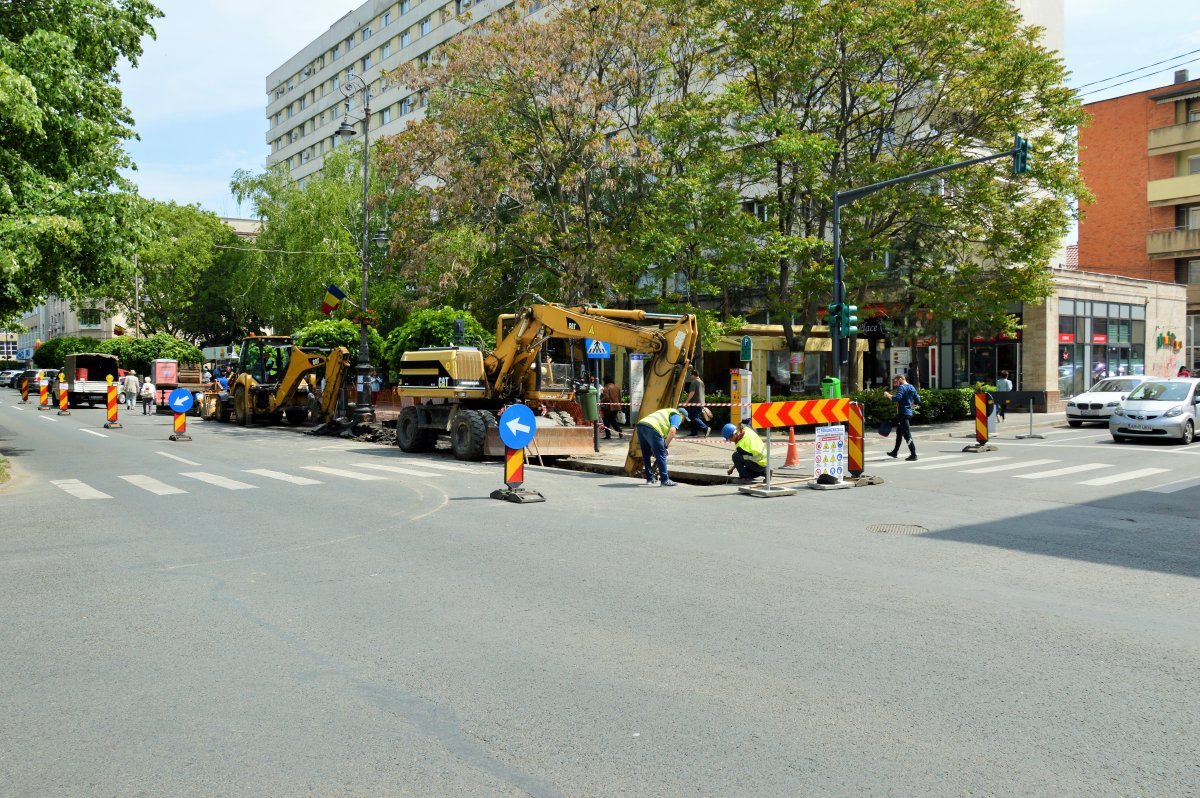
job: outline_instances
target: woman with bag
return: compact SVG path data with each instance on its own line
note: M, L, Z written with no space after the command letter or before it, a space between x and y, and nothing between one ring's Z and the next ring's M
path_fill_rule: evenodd
M142 406L143 415L150 415L152 406L154 405L155 387L151 381L149 376L146 376L139 392L139 396Z
M622 416L620 402L620 393L612 377L608 377L605 381L605 385L601 393L600 398L605 429L605 439L611 439L611 431L616 431L619 438L623 438L620 415Z

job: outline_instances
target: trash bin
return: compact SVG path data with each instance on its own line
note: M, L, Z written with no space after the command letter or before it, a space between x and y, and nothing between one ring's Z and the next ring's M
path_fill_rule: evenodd
M836 377L826 377L822 379L821 385L823 398L830 399L838 399L842 398L841 385L841 380Z
M598 403L598 393L594 385L578 393L578 395L584 420L590 423L599 420Z

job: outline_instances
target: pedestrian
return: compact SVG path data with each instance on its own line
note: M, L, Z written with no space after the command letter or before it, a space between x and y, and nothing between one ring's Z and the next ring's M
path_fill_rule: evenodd
M607 377L602 391L600 395L600 400L603 416L603 421L605 428L605 439L611 439L611 432L616 430L619 438L623 439L623 432L618 415L621 411L620 398L620 392L612 377Z
M726 471L730 476L736 468L741 482L749 484L757 478L766 476L767 456L766 445L758 433L747 425L748 419L744 419L736 426L730 423L724 425L722 432L725 439L734 443L735 447L732 457L733 465Z
M139 395L141 402L143 415L150 415L154 404L155 390L155 386L151 381L149 376L146 376L139 390Z
M657 462L659 483L666 488L677 484L670 480L667 465L668 449L686 415L686 411L679 408L669 407L654 412L639 420L636 430L643 460L644 471L647 485L655 485L655 475L652 463L652 457Z
M685 403L687 407L691 426L690 435L695 436L703 434L704 438L708 436L710 429L703 419L705 396L705 387L696 368L692 367L689 373L689 379L687 385L688 394Z
M373 370L370 377L371 405L374 407L377 403L379 394L382 389L382 381L377 371Z
M122 393L124 397L126 406L131 412L136 403L139 390L139 380L135 371L130 369L122 379Z
M921 403L920 396L914 387L908 383L903 375L897 375L893 380L894 393L885 391L884 396L897 404L897 420L895 428L896 440L893 450L887 453L889 457L897 458L902 439L906 440L910 451L910 456L905 459L909 462L918 460L915 444L911 434L910 424L913 416L913 405Z
M1177 373L1177 377L1189 377L1192 375L1189 371L1186 366L1181 366Z
M1014 390L1013 382L1009 379L1009 372L1006 370L1002 370L996 384L996 393L1001 393L1010 392ZM1005 420L1005 406L1006 402L1003 397L997 397L996 401L999 421Z

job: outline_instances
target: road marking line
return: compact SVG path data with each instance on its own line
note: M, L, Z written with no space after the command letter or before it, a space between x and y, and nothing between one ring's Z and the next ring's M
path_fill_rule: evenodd
M1119 474L1083 481L1076 484L1094 486L1101 486L1166 472L1170 469L1152 468L1145 468Z
M1085 464L1029 474L1024 474L1014 475L1015 478L1030 479L1035 479L1059 476L1104 468L1109 468L1114 467L1110 464L1094 463Z
M889 458L885 459L868 461L871 465L880 467L892 465L898 465L904 462L904 458ZM964 456L956 453L950 455L943 455L925 458L917 462L929 462L941 460L953 459L958 460Z
M198 480L216 486L232 490L255 489L257 486L223 477L214 474L203 472L184 472L179 475Z
M341 451L362 448L364 444L341 444L337 445L333 445L317 447L308 447L307 451L330 451L328 450Z
M139 488L158 495L186 494L188 491L169 485L149 476L137 474L135 475L122 475L118 477Z
M248 469L244 472L299 485L314 485L323 484L321 481L304 477L292 475L267 469Z
M65 480L51 480L51 484L55 485L69 494L81 499L87 500L102 499L111 499L113 497L89 486L78 480L72 479Z
M45 420L53 422L58 420L50 416L40 413L37 417Z
M95 435L103 438L107 438L109 436L89 429L81 428L81 431L86 433Z
M385 464L369 463L350 463L351 467L372 469L391 472L413 476L424 477L440 477L445 476L444 474L418 470Z
M1150 492L1162 493L1164 494L1177 492L1191 487L1200 486L1200 478L1190 478L1160 485L1156 487L1144 489L1145 491Z
M188 465L198 466L202 464L162 451L156 451L156 453L163 456Z
M414 460L413 463L419 463L419 467L426 467L444 470L454 471L464 473L484 473L488 470L478 467L463 466L455 464L437 463L425 460Z
M1060 462L1055 459L1037 459L1035 460L1025 461L995 466L991 466L972 469L966 469L961 473L989 473L1045 465Z
M369 474L365 474L333 468L320 466L305 466L304 469L357 480L364 481L385 480L385 477Z
M10 405L11 408L15 410L20 410L25 409L18 405Z
M958 458L950 462L944 462L933 465L924 465L915 467L914 470L929 470L945 468L957 467L963 464ZM1005 460L1010 459L1007 457L994 457L989 459L990 461Z

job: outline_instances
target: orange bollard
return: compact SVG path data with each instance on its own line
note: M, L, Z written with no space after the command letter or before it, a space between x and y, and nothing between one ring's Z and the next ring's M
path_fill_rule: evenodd
M864 406L860 403L852 402L849 406L848 431L848 466L847 471L855 478L859 477L864 469L863 440L864 416Z
M60 373L59 378L59 410L56 415L71 415L68 406L68 390L65 381L65 375Z
M47 410L51 409L49 397L49 381L45 379L41 379L39 386L39 410Z
M174 432L169 439L173 441L189 441L193 439L186 433L186 413L175 412L173 423Z
M27 378L22 378L21 385L21 389L22 403L26 404L28 403L29 389L29 382Z
M990 405L988 393L974 393L975 437L979 445L987 444L989 439L988 420Z
M788 427L788 444L784 467L796 467L800 465L798 450L795 436L794 427Z
M118 420L117 397L117 387L113 383L111 375L107 376L107 394L106 398L107 408L107 420L103 427L107 428L123 428Z

